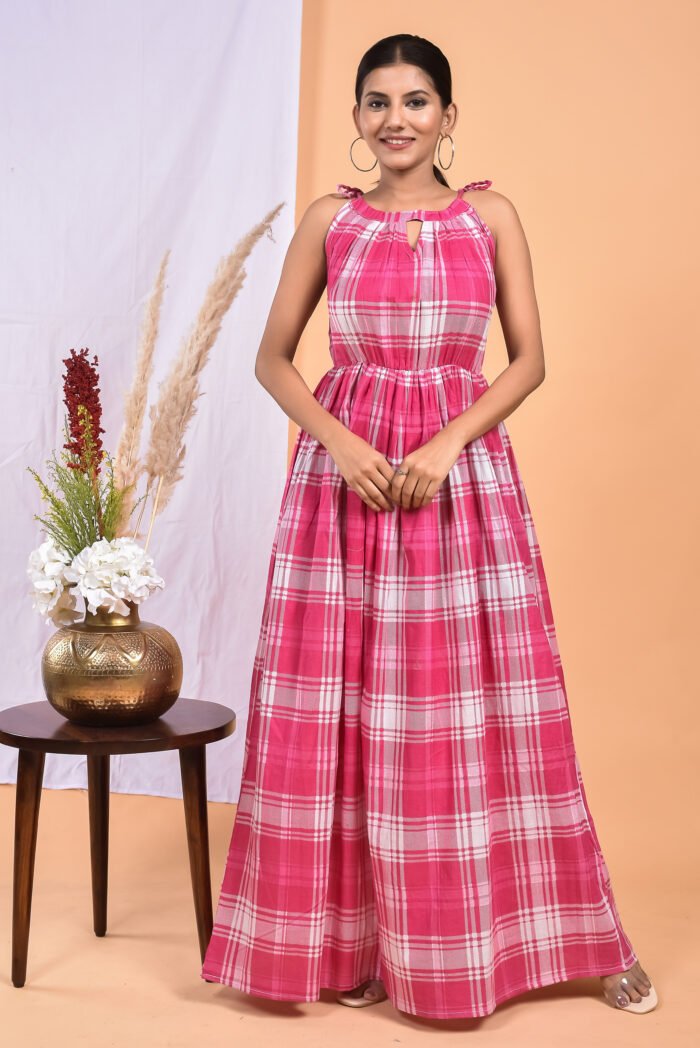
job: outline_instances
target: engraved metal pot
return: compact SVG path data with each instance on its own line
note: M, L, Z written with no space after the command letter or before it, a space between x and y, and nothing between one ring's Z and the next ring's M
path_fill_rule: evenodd
M130 610L127 616L101 609L93 613L86 610L84 621L59 628L48 640L42 656L42 680L49 703L68 720L77 724L96 726L119 726L149 723L164 714L177 700L181 687L183 670L181 652L173 636L160 625L140 621L138 607L134 602L126 602Z

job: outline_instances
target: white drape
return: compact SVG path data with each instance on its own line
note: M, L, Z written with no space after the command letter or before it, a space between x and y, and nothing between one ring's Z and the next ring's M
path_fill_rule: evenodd
M163 253L172 248L150 400L195 316L219 260L272 206L286 202L270 237L262 237L246 265L248 277L222 327L203 380L197 414L188 431L185 474L164 514L156 519L149 549L167 586L142 605L141 617L170 629L183 649L183 696L223 702L235 710L238 722L234 736L207 748L210 799L238 800L251 674L272 539L285 475L288 419L254 377L254 360L294 224L301 0L236 0L63 3L37 1L0 8L0 150L0 358L1 362L0 461L3 496L0 625L4 654L0 707L44 699L39 666L42 649L53 629L32 608L25 571L28 553L45 538L33 514L46 515L30 465L46 479L45 460L63 443L62 358L86 345L99 358L105 447L114 454L122 421L123 395L131 380L142 317ZM114 791L180 796L179 765L175 752L112 758ZM44 783L50 787L86 787L85 759L48 755ZM17 751L0 745L0 782L15 782Z

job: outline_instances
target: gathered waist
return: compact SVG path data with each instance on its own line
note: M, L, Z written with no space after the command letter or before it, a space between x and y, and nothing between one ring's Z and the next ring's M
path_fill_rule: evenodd
M327 377L344 372L362 371L390 377L403 382L410 382L415 380L428 379L432 376L441 376L451 373L463 374L484 382L486 377L481 372L470 369L463 365L454 362L440 364L425 368L415 368L403 369L373 362L360 360L350 363L333 366L326 373Z
M312 393L320 404L346 427L382 452L388 459L400 461L409 451L430 439L454 418L460 415L479 399L490 386L484 375L459 363L447 362L424 368L406 369L364 360L335 365L322 376Z

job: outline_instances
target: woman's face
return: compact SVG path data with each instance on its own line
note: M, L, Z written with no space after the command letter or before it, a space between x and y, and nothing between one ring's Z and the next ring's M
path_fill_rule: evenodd
M441 101L429 78L422 69L407 63L375 69L367 76L363 85L360 103L354 106L353 115L358 132L365 140L381 165L394 170L404 170L427 164L431 169L440 134L451 133L456 121L457 111L454 102L443 111ZM386 140L391 138L409 139L402 147L394 147Z

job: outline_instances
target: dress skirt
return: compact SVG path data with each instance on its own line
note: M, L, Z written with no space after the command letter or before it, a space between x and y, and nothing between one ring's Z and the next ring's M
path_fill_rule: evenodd
M370 978L381 978L396 1009L436 1019L487 1015L506 998L553 982L626 970L637 960L615 905L609 874L584 792L543 565L528 501L504 422L466 445L430 504L417 510L372 511L346 483L326 448L302 430L297 436L274 538L251 686L240 797L212 935L200 975L254 995L288 1001L316 1001L322 988L347 990ZM488 389L484 375L454 362L409 370L360 361L330 368L313 393L324 407L383 453L394 467Z

